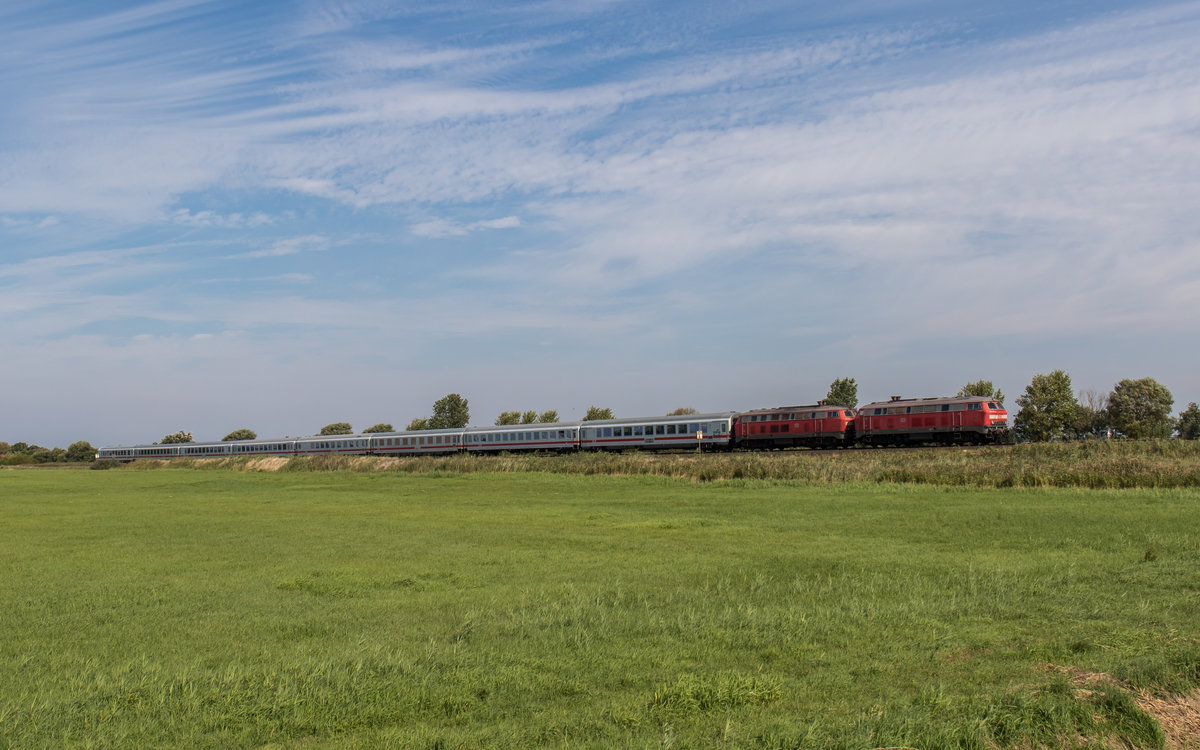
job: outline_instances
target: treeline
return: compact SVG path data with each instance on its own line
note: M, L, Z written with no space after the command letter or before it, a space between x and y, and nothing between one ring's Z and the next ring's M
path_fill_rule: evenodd
M1107 393L1091 391L1074 392L1069 374L1062 370L1055 370L1049 373L1036 375L1016 402L1020 408L1014 419L1014 429L1019 440L1032 442L1103 437L1125 437L1133 439L1167 438L1173 435L1185 439L1200 439L1200 407L1193 401L1175 417L1171 416L1174 400L1170 391L1152 378L1122 379Z
M86 441L77 441L65 449L59 447L48 448L23 442L9 443L0 441L0 465L20 465L58 463L74 463L91 462L95 460L96 448Z
M409 431L460 428L466 427L470 422L469 401L458 393L451 393L433 403L432 416L413 418L405 429ZM495 420L494 425L545 424L559 422L558 410L535 411L503 411ZM356 434L350 422L336 422L325 425L316 434L322 436L351 435ZM163 437L158 444L195 443L191 432L181 430ZM590 406L583 420L613 419L613 413L610 408ZM242 428L228 433L221 441L252 440L258 437L252 429ZM362 433L385 433L396 431L391 423L379 423L362 431ZM696 413L695 409L689 407L675 410L674 414Z
M1174 401L1171 392L1151 377L1120 380L1108 394L1089 390L1074 393L1069 374L1062 370L1036 375L1018 399L1012 427L1018 440L1027 442L1117 437L1136 439L1177 437L1194 440L1200 438L1200 407L1193 401L1175 417L1170 416ZM0 464L93 461L95 450L87 441L78 441L65 450L0 442ZM451 393L434 402L431 416L414 418L405 429L410 431L467 427L470 420L469 401L458 393ZM858 408L859 403L856 379L837 377L820 403ZM497 425L553 423L560 419L557 410L502 411L493 423ZM981 396L1004 403L1006 397L989 379L965 383L955 397ZM334 422L323 426L317 435L326 436L355 434L350 422ZM613 419L612 408L590 406L582 421ZM182 430L162 437L161 444L194 443L192 433ZM257 439L255 431L242 427L227 434L222 441ZM393 424L380 422L361 432L365 433L395 432ZM693 407L681 407L667 415L697 414Z

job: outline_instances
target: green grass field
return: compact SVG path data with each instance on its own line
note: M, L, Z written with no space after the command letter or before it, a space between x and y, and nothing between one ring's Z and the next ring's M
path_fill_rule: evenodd
M0 747L832 747L1162 747L1163 733L1131 698L1140 693L1188 693L1200 685L1200 491L961 488L894 484L814 484L741 480L705 483L663 477L536 474L268 473L176 469L159 471L0 471Z

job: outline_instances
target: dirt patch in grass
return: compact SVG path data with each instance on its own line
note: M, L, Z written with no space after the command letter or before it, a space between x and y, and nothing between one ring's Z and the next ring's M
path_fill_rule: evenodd
M1176 750L1200 750L1200 690L1184 696L1160 697L1141 695L1136 698L1139 707L1149 715L1158 721L1167 739L1167 747Z
M1108 674L1051 666L1052 670L1066 674L1081 696L1086 698L1099 688L1114 685L1130 693L1140 709L1157 722L1165 735L1167 750L1200 750L1200 690L1185 695L1157 696L1137 690Z

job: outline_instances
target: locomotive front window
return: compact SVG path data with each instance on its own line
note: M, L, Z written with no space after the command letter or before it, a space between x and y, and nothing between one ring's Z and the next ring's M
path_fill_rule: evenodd
M994 410L998 409L997 404L993 402L988 402L987 406L988 408L989 409Z

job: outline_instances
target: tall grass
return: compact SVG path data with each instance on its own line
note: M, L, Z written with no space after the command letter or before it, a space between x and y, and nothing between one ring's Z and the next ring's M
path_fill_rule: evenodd
M715 453L710 454L578 453L559 455L526 454L429 456L398 458L334 456L309 456L286 459L237 458L134 462L134 470L170 466L191 468L297 472L326 471L391 472L431 475L538 472L573 475L660 476L703 482L742 479L792 481L821 484L852 482L925 484L943 486L1015 488L1057 487L1099 489L1149 488L1156 489L1200 487L1200 441L1162 440L1154 441L1096 441L1080 443L1051 443L955 449L865 449L834 451L802 451Z

